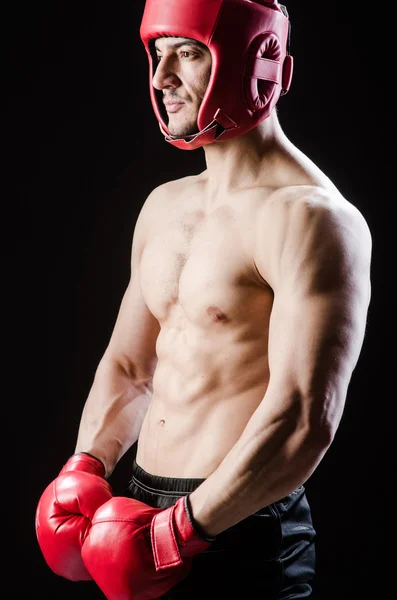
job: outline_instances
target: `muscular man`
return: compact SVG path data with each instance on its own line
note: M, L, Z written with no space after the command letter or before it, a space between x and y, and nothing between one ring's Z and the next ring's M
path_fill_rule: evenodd
M152 77L151 100L166 141L182 149L203 148L206 164L204 172L156 187L144 202L133 233L130 281L124 295L111 339L100 363L82 414L75 452L38 506L37 533L49 566L69 579L94 578L109 600L161 598L234 598L293 599L310 597L315 569L314 530L304 485L329 449L342 416L350 380L362 347L370 295L371 236L365 218L314 163L291 143L281 128L275 108L279 96L290 87L293 59L288 55L289 24L286 9L274 1L210 0L147 0L140 33L148 53ZM121 457L137 441L137 452L126 497L114 498L108 480ZM48 527L56 506L56 527ZM76 532L76 514L81 515Z

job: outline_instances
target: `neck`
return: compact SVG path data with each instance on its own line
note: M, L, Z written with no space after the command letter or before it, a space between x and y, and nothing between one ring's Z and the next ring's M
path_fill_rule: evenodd
M288 140L282 130L275 109L271 115L252 130L238 137L228 141L209 144L203 147L205 154L207 169L205 173L207 180L207 188L210 197L214 198L225 193L229 193L240 188L252 185L259 181L259 177L263 177L263 170L264 162L271 164L271 159L286 147Z

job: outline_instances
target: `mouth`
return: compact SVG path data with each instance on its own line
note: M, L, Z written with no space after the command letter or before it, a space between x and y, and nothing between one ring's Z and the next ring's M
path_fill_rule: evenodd
M167 113L174 113L178 111L184 104L183 102L169 102L165 103L165 106Z

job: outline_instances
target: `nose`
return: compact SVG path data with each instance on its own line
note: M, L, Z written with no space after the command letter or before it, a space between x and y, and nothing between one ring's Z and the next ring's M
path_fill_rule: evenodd
M171 87L177 88L180 84L180 80L177 74L174 63L168 58L163 57L161 61L157 63L152 81L154 88L158 90L162 90L166 88Z

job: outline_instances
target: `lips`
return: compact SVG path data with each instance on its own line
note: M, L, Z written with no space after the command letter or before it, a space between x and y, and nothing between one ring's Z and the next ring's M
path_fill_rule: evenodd
M184 105L184 102L183 102L176 100L171 100L164 102L165 106L167 112L176 112L180 107Z

